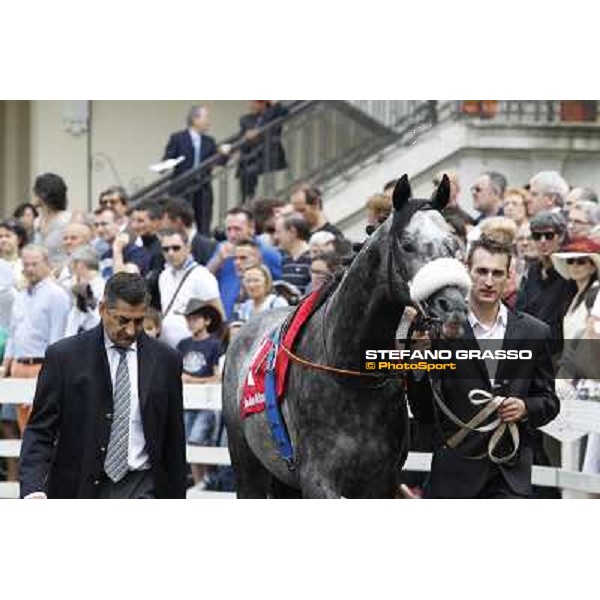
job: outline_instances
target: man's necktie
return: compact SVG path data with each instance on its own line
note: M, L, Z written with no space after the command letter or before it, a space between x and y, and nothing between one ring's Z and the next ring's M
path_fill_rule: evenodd
M127 360L127 350L119 347L112 347L121 355L116 374L113 397L113 417L108 448L104 466L107 476L115 483L119 482L128 472L129 421L130 415L131 394Z

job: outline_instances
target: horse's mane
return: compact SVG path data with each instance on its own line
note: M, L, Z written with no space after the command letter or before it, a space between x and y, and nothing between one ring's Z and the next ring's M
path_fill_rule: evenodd
M315 311L319 309L329 298L335 291L338 287L343 277L344 273L346 269L338 269L328 282L321 286L317 293L317 298L315 304Z

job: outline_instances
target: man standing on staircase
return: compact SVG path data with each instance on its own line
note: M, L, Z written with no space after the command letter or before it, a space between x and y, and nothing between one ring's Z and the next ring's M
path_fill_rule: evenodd
M214 156L219 152L224 156L218 163L226 162L226 148L218 149L214 138L206 134L210 124L208 110L205 106L193 106L189 111L187 121L188 128L172 134L165 150L162 160L184 158L173 170L173 178L175 179L187 171L194 169ZM201 234L208 235L212 218L213 195L211 179L211 167L206 167L191 180L189 180L182 184L179 191L173 190L173 194L183 193L193 207L197 229ZM192 186L196 188L186 194L186 189Z

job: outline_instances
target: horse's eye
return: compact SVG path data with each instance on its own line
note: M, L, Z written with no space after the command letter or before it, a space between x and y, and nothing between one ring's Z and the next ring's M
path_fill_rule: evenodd
M413 243L409 241L405 241L404 243L403 241L402 247L403 251L408 253L412 253L416 252L416 248L414 244Z

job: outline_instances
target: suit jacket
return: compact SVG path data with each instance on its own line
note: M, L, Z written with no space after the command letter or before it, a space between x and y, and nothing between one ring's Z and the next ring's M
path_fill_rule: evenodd
M532 431L550 422L559 413L559 401L554 390L554 374L551 357L551 336L549 326L530 315L509 311L505 336L500 346L506 350L533 350L533 360L499 360L494 382L502 385L501 395L514 396L523 399L527 408L527 419L518 423L520 442L518 454L508 463L496 466L487 456L481 459L470 458L486 454L490 433L470 432L460 445L452 449L444 443L459 429L436 407L431 387L435 385L447 406L462 422L467 422L481 410L482 406L475 406L468 400L468 393L474 389L492 390L489 374L483 360L458 361L457 372L445 371L440 377L418 381L411 376L408 380L408 398L415 421L425 424L435 423L434 448L431 472L431 497L448 498L462 498L475 497L499 470L510 489L520 495L531 495L531 470L533 459ZM464 339L445 346L454 349L480 349L468 322ZM507 455L512 447L509 435L506 431L494 453L500 456Z
M164 153L163 160L184 156L184 160L175 167L173 174L173 179L194 167L194 149L190 133L187 129L172 134L169 140ZM217 154L217 146L214 138L210 136L202 134L201 139L199 164L207 160ZM202 193L205 199L212 201L212 188L210 174L211 169L208 169L199 175L199 181L202 185L194 191L193 194ZM173 193L184 193L189 182L179 191ZM220 165L222 161L217 161Z
M99 326L79 335L61 340L48 348L45 362L38 378L31 416L24 433L20 458L20 492L22 497L36 491L45 491L49 498L93 498L101 475L110 435L113 397L109 366L104 346L103 326ZM186 498L186 466L181 373L183 365L177 352L142 333L138 339L139 396L143 427L157 498Z

